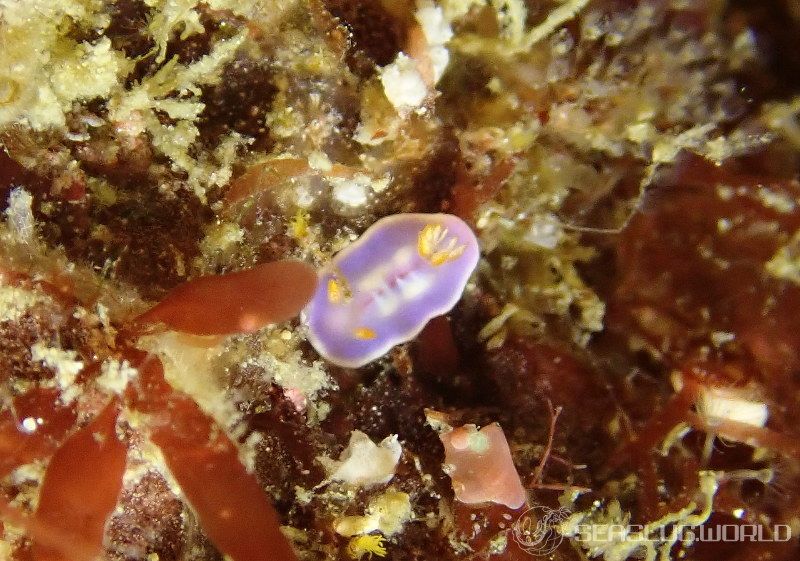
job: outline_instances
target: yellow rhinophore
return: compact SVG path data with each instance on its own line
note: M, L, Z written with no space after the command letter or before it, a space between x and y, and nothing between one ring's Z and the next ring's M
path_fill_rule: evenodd
M352 294L346 279L341 275L336 274L327 281L327 294L329 302L333 304L339 304L348 301L352 296Z
M347 546L347 554L353 559L360 560L366 554L370 560L373 554L383 557L386 555L387 551L383 544L385 538L379 534L373 535L367 534L352 537Z
M457 245L458 240L455 236L447 237L448 229L443 227L439 224L431 224L424 227L420 232L418 238L417 247L419 255L430 262L435 267L456 259L461 256L466 248L465 244Z

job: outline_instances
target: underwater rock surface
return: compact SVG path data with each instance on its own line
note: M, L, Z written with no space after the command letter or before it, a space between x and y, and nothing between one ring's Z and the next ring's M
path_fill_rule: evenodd
M322 561L379 558L419 561L518 561L529 558L684 561L797 560L797 536L789 540L688 543L679 534L733 528L779 537L797 531L800 494L800 15L795 1L614 0L0 0L0 560L217 561ZM630 529L598 541L587 526ZM534 536L537 514L560 530Z

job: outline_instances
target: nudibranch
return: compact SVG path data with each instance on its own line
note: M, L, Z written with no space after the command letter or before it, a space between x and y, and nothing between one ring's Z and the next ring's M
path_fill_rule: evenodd
M383 218L370 227L359 239L336 255L329 264L320 271L317 291L304 312L304 319L309 329L309 341L324 358L337 365L347 367L360 367L383 355L394 346L414 338L433 317L446 313L457 303L478 261L479 249L475 235L467 224L457 217L449 214L418 214L406 213Z

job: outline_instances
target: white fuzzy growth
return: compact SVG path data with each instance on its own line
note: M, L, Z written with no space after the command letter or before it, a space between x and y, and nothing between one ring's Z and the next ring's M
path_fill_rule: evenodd
M6 217L10 229L17 241L24 243L32 243L35 239L35 222L32 210L33 198L30 193L20 186L12 190L8 197L8 206L6 212Z
M449 52L444 45L453 37L453 32L441 8L428 1L420 2L414 17L420 25L428 45L428 53L433 70L434 83L438 82L449 62Z
M20 319L26 311L37 304L50 301L43 295L17 287L4 285L0 284L0 321L16 321Z
M93 44L81 43L75 47L75 55L54 65L54 71L50 79L52 90L60 101L63 109L68 108L72 100L85 100L108 96L117 85L118 77L124 75L131 65L120 51L113 50L110 38L104 37Z
M429 44L434 45L443 45L453 37L453 32L448 21L447 21L441 8L429 1L421 2L415 14L415 18L420 25Z
M393 62L382 69L380 77L386 97L398 111L406 111L418 107L424 100L428 92L427 88L422 76L417 68L417 63L412 59L401 52Z
M127 360L120 361L113 359L108 359L101 364L101 373L96 380L97 385L101 388L110 393L121 395L130 381L138 375L137 369L131 367Z
M560 241L563 235L563 231L560 223L554 215L549 213L535 217L529 229L524 236L526 240L538 246L548 249L554 249Z
M757 427L764 427L769 415L768 406L763 402L745 399L732 392L721 389L704 389L697 404L698 412L706 418L712 424L716 421L734 421Z
M170 331L161 334L139 338L139 344L141 348L158 355L164 368L164 378L174 388L189 395L205 413L209 415L222 427L231 429L242 416L231 403L225 399L225 391L214 370L216 362L223 351L222 344L214 345L210 339L197 338Z
M323 457L319 458L325 467L331 480L340 481L357 487L366 487L384 484L389 482L393 476L402 451L397 435L392 435L384 439L377 445L363 432L355 430L351 434L350 440L347 447L343 452L338 461Z
M82 361L75 360L78 352L70 350L65 350L55 347L49 347L41 342L37 342L31 348L32 361L42 362L47 367L54 371L56 375L56 382L62 393L61 398L66 403L70 403L77 397L78 389L74 384L78 373L80 373L84 366Z
M265 372L271 375L271 381L281 386L285 392L295 392L297 397L312 401L317 398L319 394L328 389L335 387L335 383L326 373L321 362L317 361L310 364L305 363L299 353L292 353L279 358L268 352L263 352L253 357L249 358L242 365L252 365L263 368Z
M419 107L423 103L429 92L428 85L419 70L417 61L400 52L393 62L382 69L380 77L386 97L399 112L404 113ZM449 62L449 52L444 45L453 37L453 32L441 8L428 0L421 0L414 15L425 38L427 54L433 73L433 83L438 82Z
M358 207L363 205L367 202L370 184L370 179L362 173L351 178L341 178L335 177L330 179L333 189L333 196L336 201L348 207Z

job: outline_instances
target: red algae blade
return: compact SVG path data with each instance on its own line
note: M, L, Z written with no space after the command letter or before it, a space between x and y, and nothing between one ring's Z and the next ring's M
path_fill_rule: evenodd
M57 528L38 521L10 505L4 498L0 497L0 530L3 530L3 523L7 523L24 529L28 537L37 543L48 547L59 553L68 560L74 560L91 558L96 555L96 548L78 537L68 534ZM25 556L26 560L31 558Z
M267 324L285 321L296 315L312 297L317 283L317 274L311 266L297 260L286 260L258 265L251 269L220 275L213 275L196 278L175 288L159 303L136 319L135 324L140 326L149 324L162 323L173 330L196 335L223 335L256 331Z
M224 436L213 437L203 446L183 438L166 428L153 431L153 440L161 448L170 470L197 514L204 530L218 548L236 561L294 561L296 558L290 546L280 532L278 518L268 499L254 477L246 471L240 462L234 445Z
M33 546L34 561L90 561L102 553L106 521L116 507L126 463L127 448L116 436L116 423L120 405L115 398L91 423L70 436L53 457L47 469L40 494L39 504L34 518L35 522L85 544L80 550L65 554L62 548L37 540Z
M151 414L151 439L161 449L169 469L196 513L205 532L216 546L234 561L296 561L296 557L291 547L280 531L279 520L267 496L253 475L249 474L240 462L236 446L219 428L189 397L172 389L163 377L163 371L157 359L150 357L140 366L139 393L138 400L149 404L146 408Z
M9 409L0 414L0 477L3 477L21 465L45 458L53 454L75 422L75 411L59 404L59 394L56 390L44 389L35 389L14 399L14 415ZM21 424L27 419L37 420L33 430L27 431Z

